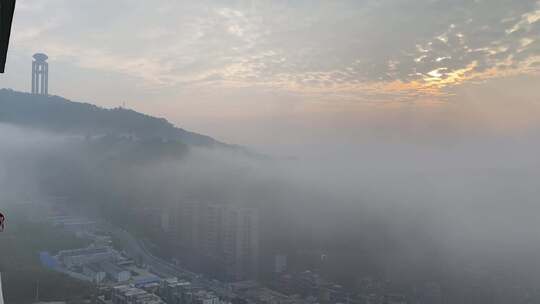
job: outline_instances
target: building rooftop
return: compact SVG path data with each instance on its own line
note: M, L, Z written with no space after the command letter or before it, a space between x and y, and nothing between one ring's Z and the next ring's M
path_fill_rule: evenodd
M103 272L103 270L101 266L97 263L89 263L91 264L87 264L83 267L85 267L92 271L96 273L101 272Z
M110 275L116 275L121 272L125 271L129 271L127 270L122 268L110 262L104 262L102 263L101 264L101 268Z
M121 285L113 287L116 294L119 294L129 298L135 299L134 303L145 304L165 304L158 296L149 293L141 289L128 285Z
M88 248L65 250L59 251L58 256L61 257L73 256L90 255L94 254L107 253L113 250L109 247L88 247Z

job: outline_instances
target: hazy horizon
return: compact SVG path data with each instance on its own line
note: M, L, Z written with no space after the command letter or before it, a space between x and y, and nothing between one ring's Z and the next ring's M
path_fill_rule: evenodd
M27 0L17 2L6 74L0 78L0 86L29 92L31 54L40 51L50 56L50 93L106 107L122 106L167 119L179 127L209 135L223 141L252 147L262 152L296 156L329 145L359 148L373 138L422 142L448 143L473 140L477 137L513 137L537 131L540 112L536 83L540 82L539 45L540 3L536 1L439 1L423 0L419 2L372 1L308 2L240 0L236 1L164 2L128 1L103 2L102 7L93 1L74 2L61 0L43 2Z

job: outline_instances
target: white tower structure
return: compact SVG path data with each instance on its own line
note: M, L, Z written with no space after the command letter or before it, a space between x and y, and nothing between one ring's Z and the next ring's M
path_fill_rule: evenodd
M34 60L32 63L32 91L31 89L32 94L48 95L48 64L46 61L49 57L45 54L41 53L37 53L33 55Z

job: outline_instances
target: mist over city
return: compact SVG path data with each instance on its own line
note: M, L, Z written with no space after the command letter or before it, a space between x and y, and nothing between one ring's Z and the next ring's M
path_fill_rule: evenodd
M173 304L314 304L318 303L371 304L540 303L540 118L540 2L535 0L511 1L273 1L251 0L217 1L127 1L7 0L0 5L2 14L15 3L4 73L0 77L0 303Z

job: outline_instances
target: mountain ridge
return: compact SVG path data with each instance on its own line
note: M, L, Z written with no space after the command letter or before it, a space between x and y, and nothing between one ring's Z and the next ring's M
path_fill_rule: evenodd
M121 107L109 109L88 103L72 101L60 96L50 95L46 96L20 92L9 89L0 89L0 122L21 126L37 128L66 134L91 135L106 135L110 134L131 136L143 139L159 138L169 141L178 141L192 146L213 147L225 147L234 149L245 150L245 148L221 142L209 136L185 130L172 124L164 118L159 118Z

